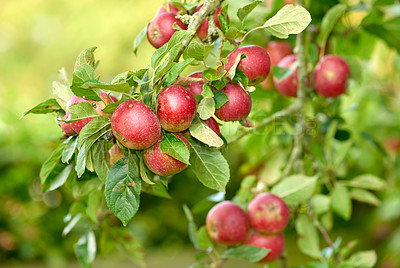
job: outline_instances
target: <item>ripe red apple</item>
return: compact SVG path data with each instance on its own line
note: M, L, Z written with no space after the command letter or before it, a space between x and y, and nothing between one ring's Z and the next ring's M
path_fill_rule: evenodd
M289 209L285 202L279 197L273 194L269 193L261 193L254 198L248 205L248 218L251 226L256 230L263 233L268 234L272 234L280 232L287 226L289 219L290 214Z
M211 238L215 243L225 245L231 246L239 244L245 240L249 231L249 228L245 212L236 204L230 201L223 201L214 206L208 213L206 219L206 227L209 234Z
M129 100L121 103L115 110L111 118L111 127L115 137L126 147L131 149L140 150L148 148L156 143L161 133L161 127L155 113L150 108L140 101L133 100Z
M270 59L267 51L263 48L259 46L252 45L248 46L241 47L235 50L227 56L228 61L225 67L228 72L234 64L236 59L239 54L246 54L246 58L241 60L237 67L242 70L249 80L249 85L254 85L259 83L263 81L268 75L270 71Z
M273 235L264 235L260 233L256 232L251 232L244 244L247 245L251 245L260 248L264 248L272 250L261 260L258 262L269 262L274 260L278 258L282 253L284 249L285 245L285 241L284 237L282 233L280 233Z
M297 95L298 83L298 66L290 75L279 81L275 76L273 79L275 86L280 93L286 96L291 97L296 97ZM277 65L277 66L285 68L291 68L297 61L297 56L294 54L284 57Z
M386 138L383 142L383 146L388 153L395 154L400 152L400 138L392 137L388 137L390 138Z
M196 33L196 34L201 40L205 40L208 35L209 22L207 17L202 23L198 29ZM220 5L215 11L214 16L214 20L215 26L221 29L218 17L218 15L222 13L221 12L222 7ZM195 12L198 12L201 8L204 5L202 4L195 9ZM228 22L229 21L229 17L227 17Z
M102 100L102 101L85 100L85 98L77 97L76 95L72 95L67 102L67 110L71 105L76 104L82 102L86 102L91 103L93 107L96 111L98 115L106 116L110 116L102 111L105 107L105 106L118 101L115 97L110 94L110 98L107 93L103 91L101 91L101 95L100 96ZM77 121L70 123L69 124L72 129L78 134L80 133L81 129L91 121L94 117L90 117L92 118L87 118Z
M204 121L219 137L220 135L220 129L218 124L216 120L212 117L208 118L208 119Z
M110 164L111 166L120 159L126 156L124 154L124 149L120 148L118 144L116 143L110 148L109 152L110 158Z
M165 137L161 137L153 146L143 152L143 158L146 165L152 172L161 176L167 176L179 173L185 169L187 165L184 163L161 151L160 146L161 140ZM189 145L185 137L181 136L183 135L173 134L177 137L183 141L186 145L189 150Z
M350 70L348 64L341 57L334 55L327 55L320 59L317 65L315 70L313 79L314 85L315 90L321 95L325 97L336 97L342 94L346 91L347 87L347 79L350 74Z
M62 131L68 136L72 136L77 134L72 128L70 124L71 123L66 123L62 121L61 120L60 124ZM69 116L69 113L67 109L66 113L62 119L63 120L67 120Z
M171 12L163 13L156 16L149 24L147 33L147 37L149 41L155 48L159 48L169 41L172 36L176 31L173 27L174 23L178 25L181 28L185 30L187 29L187 25L180 20L176 18L176 14Z
M198 81L199 82L194 82L189 84L187 87L193 94L201 95L202 94L204 82ZM189 75L188 76L188 77L195 78L204 78L204 76L202 72L200 71L196 72L195 72Z
M197 101L193 94L189 90L182 86L176 85L172 85L162 89L159 95L158 100L158 105L157 114L162 127L166 130L170 132L179 132L189 128L190 125L196 114L197 108Z
M223 105L220 108L216 109L215 114L220 120L225 121L229 121L242 120L246 119L250 112L252 104L251 98L248 92L244 90L241 86L233 84L227 84L221 91L225 93L229 100Z

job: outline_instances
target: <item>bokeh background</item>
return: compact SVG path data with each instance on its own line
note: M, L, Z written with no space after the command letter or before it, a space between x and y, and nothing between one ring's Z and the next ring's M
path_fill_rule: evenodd
M48 157L63 134L52 115L30 115L20 120L23 112L52 96L51 82L58 77L57 71L64 66L71 75L76 57L82 49L97 45L96 58L101 60L97 71L103 81L110 81L116 74L130 69L134 70L146 67L154 50L145 40L141 45L137 56L132 53L133 39L154 16L162 1L126 0L107 1L103 0L58 1L46 0L0 0L0 267L79 267L72 250L77 238L73 233L64 239L61 234L64 224L63 219L73 199L63 188L43 195L40 190L39 171L41 165ZM366 130L373 141L360 138L356 140L362 150L353 152L348 164L356 170L377 175L390 181L391 189L381 196L383 202L379 209L359 203L354 204L354 214L350 223L335 218L336 228L333 235L341 235L345 241L360 239L359 249L374 248L378 250L382 265L389 265L399 259L392 252L400 252L400 230L398 226L400 215L399 157L400 119L399 85L400 59L398 54L384 43L366 34L363 46L350 38L348 42L354 44L354 48L343 52L344 56L357 56L363 73L357 83L352 83L349 94L343 98L348 111L345 116L351 128ZM191 172L187 171L175 177L169 188L172 200L143 195L140 211L128 227L145 244L148 267L186 267L194 262L194 252L187 236L187 224L181 204L193 205L214 192L206 189L196 180ZM254 171L256 165L265 176L276 171L272 166L281 160L272 159L270 154L260 152L259 139L255 138L233 146L228 155L233 179L227 190L227 199L233 195L243 176ZM135 267L126 255L117 250L107 258L96 258L95 267L108 267L112 265ZM289 231L286 235L291 264L300 264L309 259L296 251L295 236ZM365 14L359 11L346 19L356 28ZM261 92L254 95L260 108L263 103L262 98L270 96L271 92ZM230 0L231 9L248 1ZM228 262L226 267L243 267L244 263ZM195 216L200 225L205 216L205 211ZM258 37L257 42L262 46L268 41ZM355 102L359 108L354 113L350 109ZM390 154L385 155L380 152L382 148ZM270 165L259 165L262 160ZM375 141L383 146L376 146Z

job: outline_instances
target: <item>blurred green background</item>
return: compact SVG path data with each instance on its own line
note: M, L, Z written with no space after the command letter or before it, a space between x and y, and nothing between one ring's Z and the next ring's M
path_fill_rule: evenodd
M79 267L73 253L73 245L78 237L72 233L66 238L62 238L63 219L73 199L63 188L43 195L40 189L39 172L41 164L48 158L62 134L53 115L28 116L19 120L22 113L42 101L52 96L51 82L58 77L57 71L64 66L71 75L76 57L81 50L97 44L96 58L101 60L97 71L103 81L110 81L116 74L131 69L138 69L146 67L154 50L145 40L140 47L136 57L132 51L133 39L154 16L162 1L124 0L108 1L102 0L60 1L42 0L1 0L0 5L0 267ZM399 56L380 41L368 42L368 47L360 49L356 41L349 39L349 43L353 42L357 56L363 67L360 81L351 84L350 93L343 98L343 111L349 128L367 131L372 138L383 145L400 137L400 96L399 80L400 62ZM392 188L381 196L384 200L381 208L377 210L371 206L355 203L354 214L350 223L335 218L336 228L333 235L342 235L345 241L362 238L359 249L377 248L383 263L394 263L399 260L392 252L400 252L400 230L398 226L400 215L400 187L399 183L400 165L397 150L389 151L389 157L382 155L374 144L367 140L355 137L358 147L349 154L348 166L355 173L372 173L387 179ZM194 262L194 252L187 236L187 223L182 210L182 204L186 203L191 207L203 198L213 193L198 182L190 171L186 171L174 178L170 186L171 200L156 198L143 194L141 209L129 226L132 231L146 246L146 260L150 267L186 267ZM227 198L232 197L240 182L240 178L260 167L264 175L274 171L267 163L274 163L271 154L260 152L260 135L232 147L227 155L231 166L232 180L228 187ZM118 264L122 267L133 267L128 257L117 251L110 257L97 259L94 267L107 267ZM290 264L299 264L308 259L296 251L295 235L288 230L287 239ZM262 98L271 97L271 92L253 93L257 107L269 108L272 104ZM244 263L229 261L225 267L244 267ZM362 14L353 14L354 18L347 18L356 24ZM200 213L197 217L200 226L204 221L205 213ZM240 5L240 1L228 1L234 6ZM354 103L358 104L358 111L352 112ZM348 51L343 51L343 56L352 56ZM280 96L274 99L285 102ZM257 39L261 46L265 41Z

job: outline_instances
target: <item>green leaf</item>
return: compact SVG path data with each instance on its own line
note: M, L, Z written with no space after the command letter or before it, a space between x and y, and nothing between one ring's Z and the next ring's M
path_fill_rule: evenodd
M144 162L143 157L141 153L142 152L136 151L136 155L138 158L139 162L139 166L140 176L143 181L147 184L153 184L155 183L151 181L147 173L148 168L147 167ZM143 189L143 186L142 187Z
M103 202L104 192L102 191L93 191L89 193L88 198L86 210L86 214L94 223L98 223L98 214L102 206Z
M32 113L35 114L45 114L49 113L56 112L62 109L61 107L56 100L57 99L49 99L37 105L31 109L25 112L21 115L20 119L27 115L28 114Z
M142 185L142 191L152 195L164 198L171 199L171 197L164 185L160 182L156 182L158 183L148 184Z
M380 200L372 193L366 190L360 189L352 189L350 192L350 194L351 198L360 202L367 203L375 206L379 206L380 204Z
M241 60L242 58L243 60L246 56L246 53L239 53L236 57L236 58L233 64L229 70L226 76L230 79L232 79L233 80L235 76L237 67Z
M165 134L160 143L160 148L162 152L167 154L182 162L186 164L190 164L189 162L190 154L189 150L186 145L182 140L171 133L165 133Z
M164 87L168 86L174 83L179 75L186 67L192 63L193 63L194 59L190 58L189 58L174 65L169 71L166 79L163 84Z
M75 67L82 66L80 65L86 64L92 67L95 67L95 61L94 52L97 48L97 46L95 46L82 50L79 55L78 55L75 63Z
M337 183L331 194L331 202L332 208L335 213L341 217L346 220L349 220L351 216L352 208L351 198L347 188L344 184L338 183Z
M271 193L279 196L286 202L288 206L296 206L311 197L315 189L317 178L315 177L308 177L302 174L292 175L292 176L288 177L280 182L271 189Z
M273 66L272 69L272 73L275 78L279 81L280 81L286 78L292 74L298 67L298 63L296 60L296 63L290 68L281 67L277 66Z
M196 249L197 248L198 248L197 238L196 235L197 231L197 227L194 221L193 216L190 210L186 204L184 204L183 207L184 212L187 219L189 223L188 230L188 232L190 240Z
M117 241L117 245L119 245L130 259L137 264L142 267L145 267L144 254L144 250L143 245L140 240L136 238L128 228L114 228L112 231L113 239Z
M306 215L302 214L298 216L295 222L295 226L298 237L297 243L300 250L305 254L313 258L317 258L318 260L321 256L319 245L319 238L318 233L315 227L310 219Z
M90 145L85 148L90 148L93 143L95 142L94 138L98 138L110 129L110 119L106 117L102 116L99 116L90 121L87 125L84 126L80 132L79 137L78 144L78 148L81 148L83 144L87 141L89 141Z
M140 198L141 182L139 177L137 164L130 158L124 157L116 162L111 168L106 183L105 192L107 205L114 214L120 219L125 227L139 209Z
M83 214L79 213L75 215L71 219L71 214L69 214L64 218L68 218L67 217L71 220L69 220L68 223L64 228L62 232L62 236L65 237L76 225L82 217L82 215ZM64 219L64 222L66 222L66 219Z
M81 102L71 105L68 109L71 117L72 118L67 121L69 123L77 121L88 118L90 118L94 117L98 115L96 111L93 107L91 103L85 102Z
M303 7L299 5L292 5L288 4L281 8L275 16L266 21L262 27L266 29L266 31L279 38L284 39L289 37L289 34L297 34L303 31L310 23L312 19L309 12Z
M197 203L193 206L192 210L194 214L198 214L203 211L210 210L215 204L215 203L223 201L225 198L225 194L221 192L218 192L209 196L208 196Z
M233 259L237 259L249 262L253 262L254 263L259 261L263 259L271 250L269 249L256 247L251 245L242 245L240 246L228 248L221 256L222 258Z
M223 141L207 124L203 121L201 121L197 116L193 121L189 129L191 136L208 145L212 147L220 147L223 145Z
M261 3L264 1L257 0L249 4L238 9L237 14L239 21L243 22L246 18L254 9L256 7Z
M47 180L48 186L49 186L48 191L52 191L62 186L66 181L70 175L73 170L74 164L70 164L66 166L65 166L63 170L54 177L52 175L52 180Z
M348 185L354 187L372 190L378 191L382 191L386 189L387 185L386 181L383 180L371 174L365 174L356 177L345 183Z
M212 246L212 242L208 234L208 232L205 226L201 226L203 227L200 227L196 234L196 237L198 249L202 250L206 250L210 247Z
M377 255L375 251L374 250L371 250L367 251L361 251L356 253L352 255L346 263L350 264L357 268L370 268L375 267L375 265L377 261Z
M228 40L235 40L239 31L236 27L232 26L226 31L225 36L225 38Z
M148 25L146 25L139 33L136 37L134 41L133 47L133 51L136 55L137 51L137 50L139 46L146 36L148 28Z
M244 209L247 209L247 204L248 206L249 201L253 199L254 195L252 188L256 186L257 181L257 177L253 175L251 175L244 178L241 183L240 188L237 192L235 196L233 197L232 201L236 203Z
M77 257L80 262L85 268L89 268L92 267L92 264L95 258L96 252L96 239L94 234L93 231L88 231L83 235L81 236L77 243L74 244L74 247L75 253Z
M75 169L77 173L78 177L81 177L83 174L85 170L86 163L86 159L85 144L80 148L79 147L77 158L77 162L75 168Z
M78 66L75 70L73 74L71 89L74 94L79 97L85 97L86 100L90 100L101 101L100 93L100 89L94 88L81 88L81 87L84 83L89 81L92 80L97 81L95 72L93 68L87 64L83 64L83 65Z
M204 97L200 102L198 106L197 112L199 113L199 117L203 120L207 120L209 118L215 113L215 102L213 98L211 97Z
M78 138L77 136L71 136L63 143L65 143L65 147L62 153L62 157L61 159L62 163L68 163L69 161L72 157L75 151L77 146Z
M225 33L226 33L226 32L229 28L229 23L226 17L220 14L218 14L218 19L221 29L222 32Z
M195 42L191 42L183 54L184 59L194 58L195 60L202 61L206 58L212 50L213 46L211 45L207 45L199 42L193 41Z
M209 97L213 97L214 95L212 89L212 88L209 83L204 83L203 86L203 90L201 94L202 97L204 98Z
M230 172L228 164L226 160L222 155L221 152L215 149L206 147L191 139L190 138L189 142L191 149L191 159L190 161L192 165L191 168L201 183L207 187L225 193L225 188L229 180L230 176Z
M331 201L329 196L321 194L320 194L313 196L311 200L314 214L319 215L323 214L329 211L329 210L331 206Z
M50 186L52 182L56 181L58 175L65 169L65 165L60 162L64 148L63 144L55 150L49 158L45 161L41 167L40 174L40 178L42 186L42 191L45 192L49 191Z
M208 68L203 71L204 78L205 77L207 80L212 81L216 81L220 79L225 75L225 71L220 71L212 68Z
M101 181L106 182L110 168L110 155L108 151L108 148L107 143L105 140L101 140L93 144L92 154L94 161L94 170L100 179Z
M52 86L53 90L52 91L58 103L62 108L62 109L66 110L66 104L69 99L72 95L72 92L68 84L65 84L55 81L52 82ZM61 73L65 73L65 69L64 68L59 71L61 75Z
M129 93L130 91L130 87L129 83L125 81L118 83L110 84L99 81L96 79L97 80L92 80L84 82L80 87L81 90L86 90L87 93L88 91L89 90L102 89L116 92Z
M221 91L215 91L214 94L215 108L218 109L224 105L229 99L225 93Z
M320 32L317 38L317 44L321 46L325 46L327 40L334 27L338 21L342 16L347 9L347 6L343 4L337 4L329 9L324 16L322 20L321 25Z

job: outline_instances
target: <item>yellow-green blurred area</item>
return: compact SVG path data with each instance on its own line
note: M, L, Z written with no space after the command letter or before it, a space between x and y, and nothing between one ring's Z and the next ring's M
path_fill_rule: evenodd
M41 164L46 160L59 142L62 133L53 115L29 115L20 120L22 113L52 96L51 82L58 79L57 71L65 66L70 79L78 52L97 44L96 57L101 62L96 71L102 81L109 82L116 74L129 70L136 70L147 66L154 50L145 39L135 56L132 50L134 38L155 15L163 1L125 0L74 0L0 0L0 267L79 267L73 252L73 245L80 236L73 233L64 238L61 234L65 225L63 220L73 200L69 193L62 188L46 194L41 193L39 174ZM331 49L350 58L352 51L359 57L356 61L362 74L359 81L351 81L348 94L343 97L343 116L358 148L348 152L350 173L372 173L387 180L390 191L379 196L383 201L379 211L376 207L354 202L352 221L348 222L335 218L333 237L341 236L346 243L357 238L360 242L358 249L376 249L387 264L396 263L400 258L385 252L389 246L393 252L400 252L400 229L398 225L400 217L400 164L399 160L400 118L400 88L399 84L400 64L399 55L382 41L376 41L371 35L364 35L362 40L346 40L347 44L354 44L353 48L341 49L342 40L334 41ZM186 202L191 207L214 191L207 189L196 180L192 172L186 171L174 178L170 186L171 201L143 194L140 210L128 228L145 244L148 267L187 267L193 263L195 251L189 241L186 221L181 205ZM277 155L259 145L265 142L260 134L232 147L227 155L231 168L232 178L227 191L227 198L232 197L243 176L257 172L267 180L277 172L273 165L282 166L285 158L274 159ZM121 250L117 250L106 258L98 256L93 267L136 267ZM289 265L299 265L310 259L298 252L293 225L286 235ZM265 99L272 94L257 88L260 93L254 93L254 108L267 109L275 104ZM343 23L356 29L364 16L363 12L354 11L352 15L343 19ZM225 267L256 267L243 262L229 261ZM230 0L232 11L243 3L238 0ZM363 139L354 129L366 132L372 140ZM389 156L383 156L378 149L389 150ZM198 224L204 224L205 212L195 216L204 221ZM261 46L266 43L261 37L257 41ZM255 32L254 39L263 35ZM375 142L387 146L377 147ZM364 56L372 51L372 57ZM365 47L359 46L362 41Z

